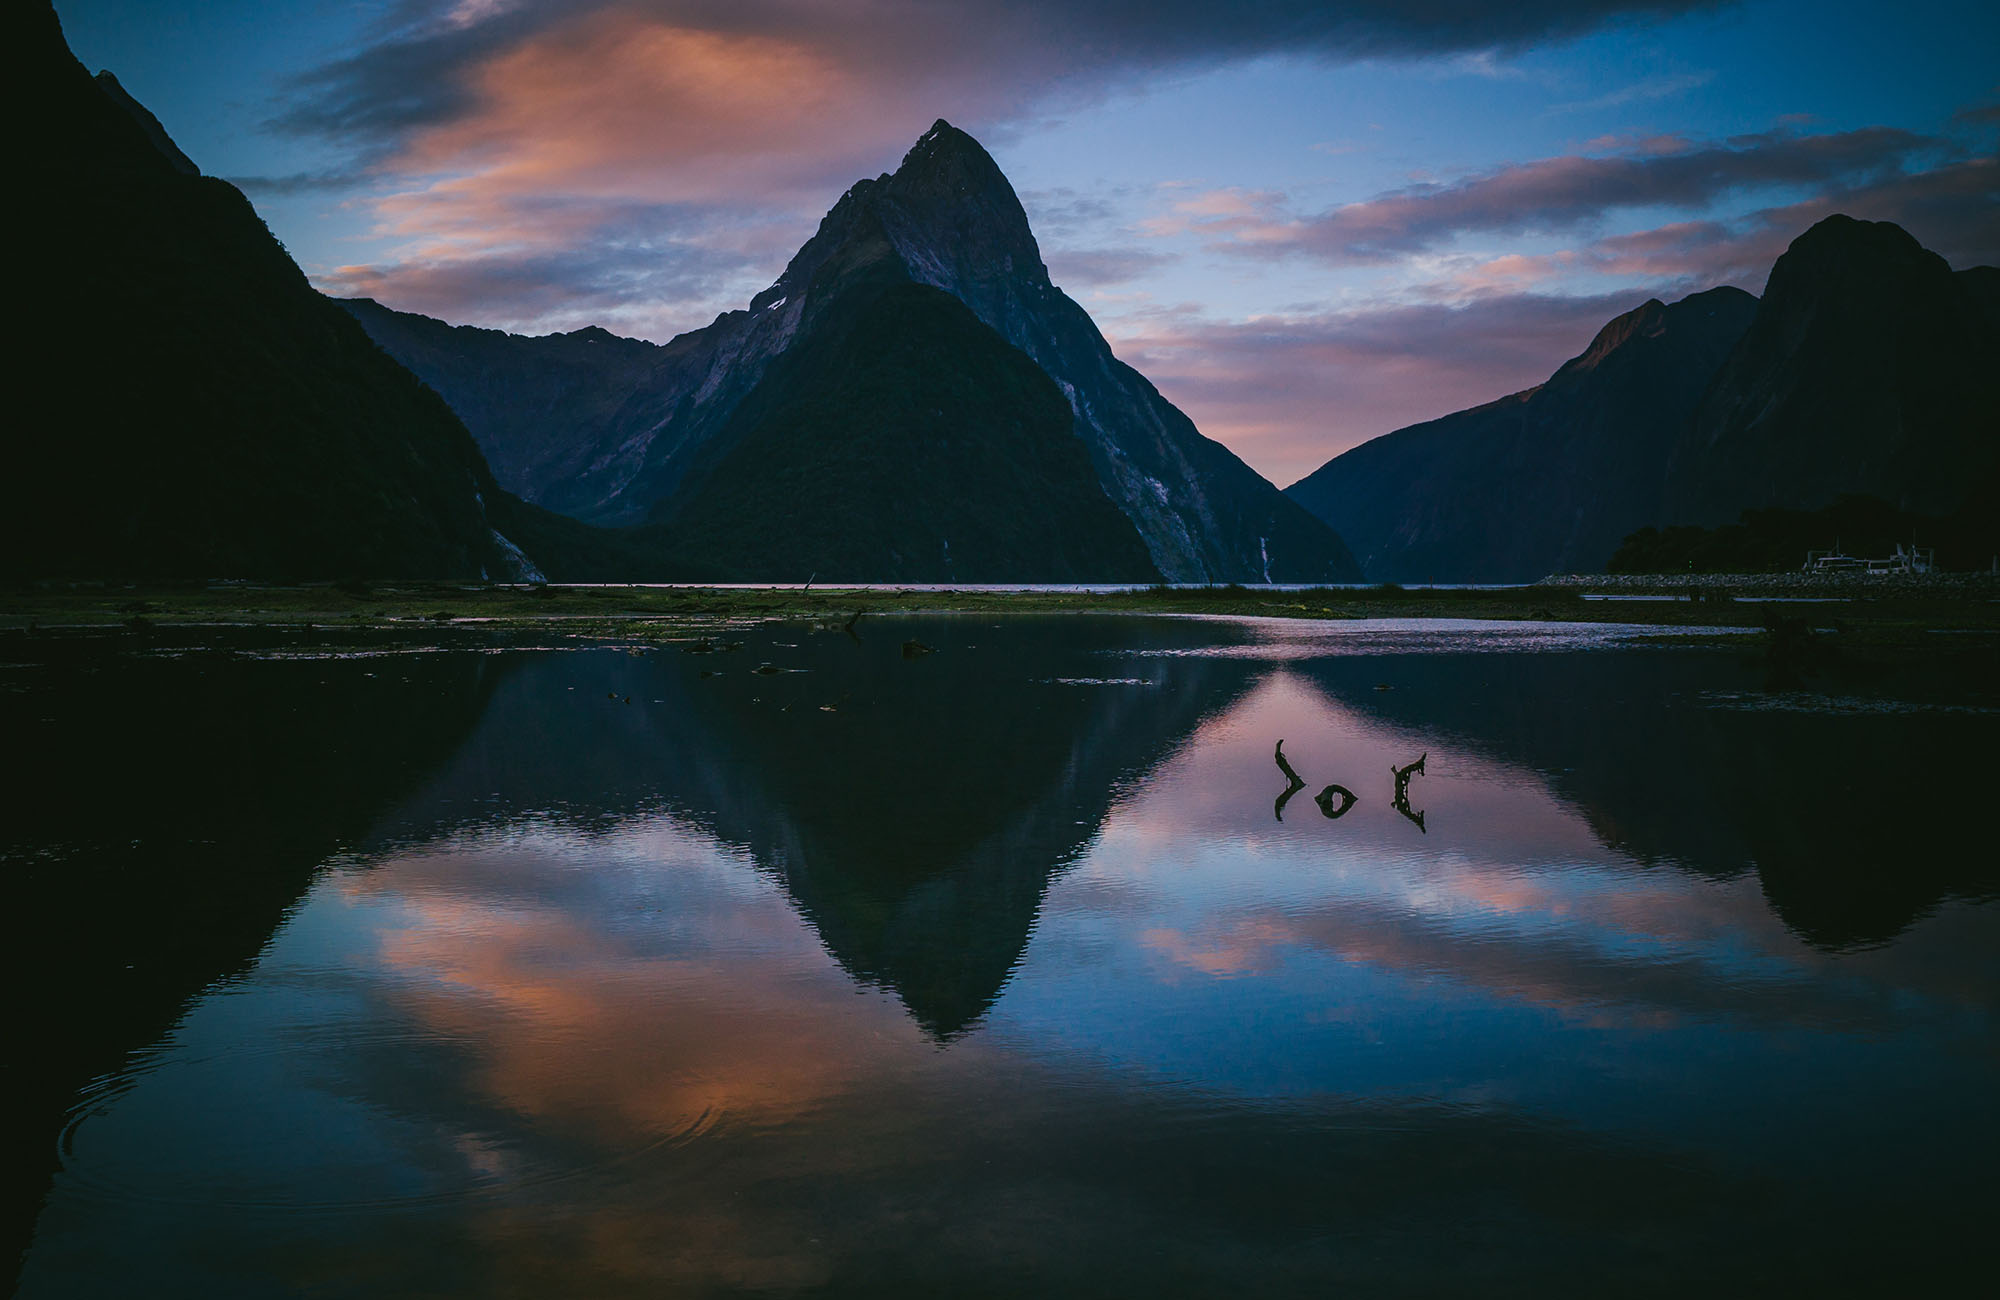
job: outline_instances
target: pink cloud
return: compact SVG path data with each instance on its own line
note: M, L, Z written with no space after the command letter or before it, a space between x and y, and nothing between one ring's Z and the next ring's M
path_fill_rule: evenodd
M1490 292L1459 303L1396 303L1235 323L1211 321L1178 311L1139 313L1106 322L1106 332L1120 358L1143 372L1208 435L1224 442L1273 482L1290 484L1340 452L1387 431L1485 402L1542 382L1561 362L1581 351L1607 319L1645 300L1642 291L1583 297Z

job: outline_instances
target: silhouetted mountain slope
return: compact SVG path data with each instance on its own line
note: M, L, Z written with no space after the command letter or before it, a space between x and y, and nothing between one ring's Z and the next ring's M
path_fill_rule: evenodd
M856 183L837 203L773 285L753 298L747 311L726 313L709 326L675 338L658 351L654 371L627 396L609 395L590 405L565 403L552 419L589 443L571 462L545 464L546 478L517 484L529 495L601 524L645 520L677 492L690 468L713 456L704 450L777 358L810 332L849 277L879 263L899 277L944 290L1045 371L1066 397L1103 492L1132 520L1160 572L1173 580L1340 580L1359 576L1339 538L1196 428L1137 372L1117 361L1086 313L1050 282L1024 212L1003 174L973 138L940 121L914 147L894 174ZM486 413L501 398L466 373L506 377L472 363L451 366L424 353L413 332L363 308L358 313L383 345L434 379L490 449L517 439L509 424ZM522 404L536 406L548 391L534 379Z
M1347 451L1286 491L1342 534L1371 580L1529 582L1552 572L1601 569L1627 533L1658 520L1664 463L1711 377L1750 323L1757 301L1743 291L1721 287L1666 306L1654 299L1606 324L1588 348L1537 388L1389 434Z
M2000 469L2000 324L1996 324L1989 268L1956 277L1945 262L1895 225L1836 216L1826 218L1795 240L1774 267L1754 321L1713 382L1667 467L1666 521L1703 524L1728 523L1745 507L1817 508L1848 492L1881 497L1899 508L1925 514L1951 513Z
M346 575L507 576L528 571L513 547L495 536L488 505L513 518L521 508L502 502L475 444L443 401L378 349L351 319L314 292L242 195L223 181L198 176L152 117L109 79L96 83L68 52L52 9L36 3L8 9L5 71L39 114L17 144L17 190L33 222L32 256L22 258L16 297L29 328L12 348L17 406L0 565L25 574L320 577Z
M933 288L904 282L853 286L831 305L813 330L773 366L717 441L718 461L685 480L669 530L691 577L735 580L818 573L822 579L898 581L1156 581L1159 576L1133 526L1105 496L1073 431L1072 412L1053 382L955 299Z
M589 514L594 488L592 464L605 450L656 421L647 389L663 349L644 341L618 337L596 327L532 338L468 326L452 326L422 315L393 311L370 299L335 300L360 322L376 342L446 399L477 440L499 484L529 501L573 514Z

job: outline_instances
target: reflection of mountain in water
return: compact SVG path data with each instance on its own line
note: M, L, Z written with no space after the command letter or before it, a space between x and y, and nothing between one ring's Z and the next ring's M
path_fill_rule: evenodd
M0 729L29 760L14 767L0 852L9 888L5 942L16 988L36 991L15 1001L16 1044L2 1069L14 1102L7 1230L25 1236L53 1168L57 1133L80 1085L116 1070L124 1055L158 1039L203 986L246 969L326 857L360 835L455 748L477 720L501 660L427 655L384 661L267 662L104 659L16 669L0 699Z
M1213 641L1214 627L1147 625L1128 620L1009 617L999 624L970 617L913 622L864 618L855 639L803 626L745 631L743 650L697 655L667 651L549 656L527 663L497 694L483 726L447 772L385 832L398 838L435 833L437 818L550 812L585 826L661 804L689 814L778 876L833 955L854 977L892 987L928 1033L949 1039L989 1008L1023 950L1050 878L1092 837L1129 777L1157 763L1209 712L1235 699L1256 667L1239 661L1111 658L1139 638ZM906 659L901 644L916 635L936 651Z
M1763 667L1735 654L1581 654L1412 656L1318 661L1301 674L1351 710L1427 735L1448 735L1483 753L1540 771L1555 791L1578 807L1603 843L1645 861L1667 860L1705 874L1727 877L1753 867L1774 910L1808 942L1825 949L1842 949L1888 941L1947 896L1990 897L2000 885L1990 854L1979 847L1985 764L1964 762L2000 741L1993 716L1939 711L1860 714L1716 707L1715 691L1757 702ZM1870 680L1871 691L1935 688L1947 670L1933 659L1921 681Z

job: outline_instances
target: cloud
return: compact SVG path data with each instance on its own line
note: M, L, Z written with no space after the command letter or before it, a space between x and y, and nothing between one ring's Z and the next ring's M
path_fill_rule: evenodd
M1704 71L1660 76L1637 80L1617 90L1588 100L1558 104L1547 110L1550 114L1594 111L1637 103L1655 101L1674 97L1710 84L1717 75L1712 71Z
M1732 283L1759 293L1773 263L1800 234L1825 217L1839 213L1866 220L1895 222L1956 268L2000 262L2000 161L1989 157L1959 161L1922 172L1894 175L1852 186L1833 186L1800 201L1745 212L1725 220L1698 219L1598 238L1575 249L1535 257L1507 256L1487 266L1509 265L1525 280L1532 271L1541 277L1585 271L1618 276L1662 290L1691 290ZM1465 279L1472 287L1486 287L1470 274Z
M1119 200L1130 198L1130 188L1119 186L1087 193L1068 187L1018 193L1033 228L1042 238L1074 236L1087 231L1100 230L1115 226L1120 218Z
M457 260L522 259L524 282L565 242L601 242L618 219L591 211L652 204L692 210L757 207L766 221L785 219L800 243L830 194L890 161L940 113L989 134L1038 113L1139 86L1164 69L1198 69L1269 54L1342 60L1510 49L1633 16L1663 16L1705 7L1710 0L1536 0L1514 7L1465 6L1453 0L1316 2L1275 0L1225 10L1188 0L992 5L979 0L870 0L838 5L786 0L406 0L390 9L363 48L296 78L273 122L282 131L340 145L368 177L375 238L394 244L377 269L384 278ZM522 301L462 299L452 310L486 320L523 313ZM259 182L274 194L313 187L304 177Z
M1582 351L1604 322L1646 300L1646 292L1631 291L1572 297L1519 292L1476 295L1458 302L1388 303L1238 322L1212 321L1185 310L1135 313L1106 323L1106 332L1120 358L1139 369L1200 426L1280 485L1295 481L1341 451L1384 432L1479 404L1540 383L1564 360Z
M1176 260L1174 255L1140 249L1100 248L1051 250L1046 255L1052 278L1058 286L1102 287L1129 282Z
M1701 211L1726 195L1779 186L1817 186L1845 192L1904 177L1918 157L1949 148L1943 140L1889 127L1810 135L1784 129L1712 142L1646 140L1605 155L1567 155L1508 165L1452 181L1416 185L1310 216L1294 215L1283 195L1219 189L1181 199L1144 229L1155 235L1201 234L1226 249L1263 256L1303 256L1338 265L1383 264L1448 245L1463 236L1540 234L1583 230L1619 211L1664 207Z
M1953 120L1955 124L1978 127L2000 124L2000 102L1970 106L1960 110L1954 114Z
M249 196L280 198L308 194L351 190L365 183L368 177L365 172L347 168L335 168L317 171L297 172L279 176L232 176L225 179Z
M1716 160L1713 149L1684 147L1659 155L1642 143L1624 157L1643 176L1621 193L1654 195L1663 207L1693 206L1717 176L1808 176L1819 166L1834 178L1805 198L1716 218L1701 217L1591 238L1551 252L1423 258L1433 274L1393 300L1237 322L1207 320L1188 310L1137 312L1105 325L1115 347L1203 428L1281 485L1296 480L1332 456L1379 434L1492 400L1540 383L1613 317L1652 296L1670 299L1726 283L1760 293L1773 263L1810 225L1834 213L1898 223L1956 267L2000 263L2000 161L1990 156L1957 159L1925 170L1903 171L1899 162L1920 138L1883 130L1822 138L1802 150L1769 136L1767 148L1730 150L1759 157ZM1314 246L1269 215L1283 200L1268 194L1216 190L1191 196L1148 228L1150 234L1195 229L1260 254L1329 246L1337 259L1401 242L1398 260L1413 264L1433 241L1476 228L1487 234L1513 211L1501 197L1576 221L1608 209L1569 168L1534 166L1436 189L1434 197L1354 205L1366 214L1345 219L1339 236ZM1618 287L1582 294L1550 291L1580 284ZM1644 166L1654 156L1671 164L1658 174Z
M619 333L661 341L713 319L712 302L729 297L747 275L755 278L795 233L786 225L770 226L751 213L709 206L636 204L610 207L550 201L537 205L524 200L505 209L510 222L502 229L447 226L410 243L396 260L319 269L313 279L323 291L339 296L367 296L397 308L453 321L534 333L599 325Z
M478 110L480 80L489 67L529 51L583 51L603 31L670 33L694 43L667 52L666 81L709 56L711 46L782 46L809 52L826 65L917 80L972 78L1020 101L1069 76L1209 65L1274 53L1342 59L1431 56L1515 50L1540 41L1576 35L1619 19L1660 18L1717 7L1716 0L1530 0L1510 6L1466 5L1455 0L1267 0L1222 8L1200 0L1034 0L1002 6L979 0L872 0L835 6L790 0L508 0L407 0L385 21L372 45L303 77L300 98L280 119L296 131L368 138L451 122Z

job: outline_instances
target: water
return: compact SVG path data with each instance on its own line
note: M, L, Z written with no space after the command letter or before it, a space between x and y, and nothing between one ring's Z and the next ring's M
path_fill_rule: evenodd
M2000 925L1986 812L2000 721L1979 645L1904 671L1859 667L1775 684L1755 653L1617 627L936 616L746 630L737 652L591 650L269 659L233 654L12 667L0 681L7 728L38 761L9 794L26 1051L7 1066L21 1105L22 1296L325 1295L1667 1293L1905 1286L1977 1258L1994 1212ZM1307 787L1279 805L1276 741ZM1337 782L1358 798L1335 820L1312 797ZM1391 770L1425 758L1398 806Z

